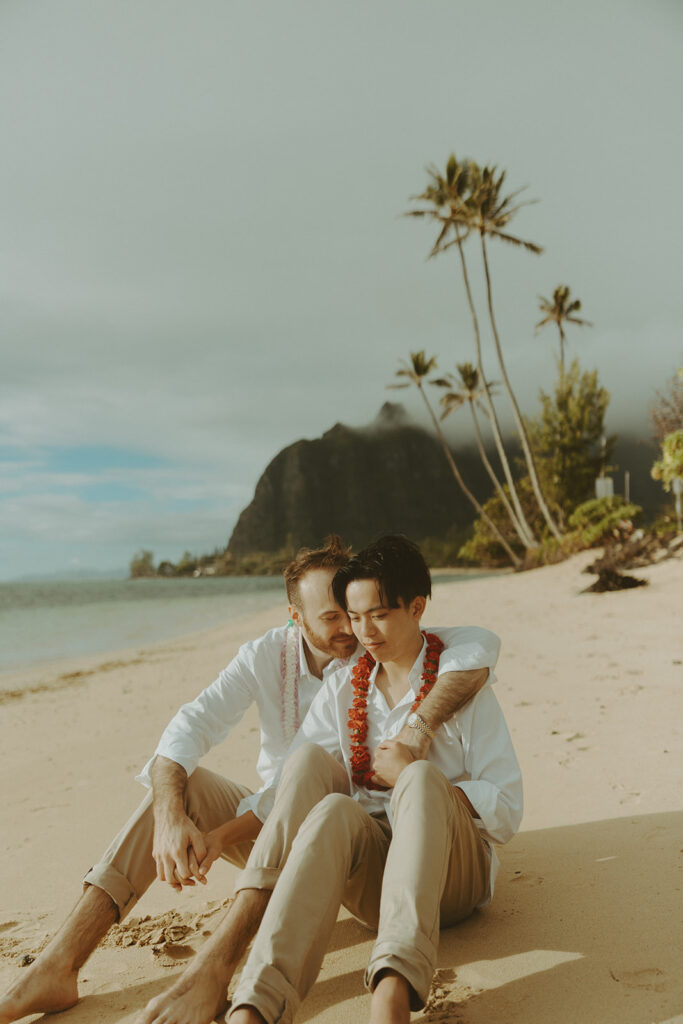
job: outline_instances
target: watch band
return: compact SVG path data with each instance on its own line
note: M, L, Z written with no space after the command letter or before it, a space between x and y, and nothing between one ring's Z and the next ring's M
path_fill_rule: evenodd
M413 712L410 716L407 723L410 728L416 729L432 740L434 736L434 732L417 712Z

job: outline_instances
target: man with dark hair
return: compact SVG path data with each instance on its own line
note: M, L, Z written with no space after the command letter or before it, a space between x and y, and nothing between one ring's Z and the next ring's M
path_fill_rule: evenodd
M346 590L349 583L361 579L375 580L381 600L390 608L398 608L401 604L408 605L416 597L431 598L431 576L418 545L402 535L387 535L364 549L358 556L347 559L337 570L332 582L333 594L339 606L346 611Z
M291 811L292 795L311 774L328 781L328 790L305 817L284 867L270 871L248 864L237 885L274 890L234 995L230 1024L289 1024L317 975L341 904L378 933L364 979L372 994L370 1024L409 1024L410 1012L425 1006L435 965L440 927L454 924L491 900L497 860L492 844L507 842L519 827L522 809L521 775L504 720L490 685L438 730L426 759L419 759L397 738L409 714L419 707L434 684L443 645L433 633L421 633L420 622L431 588L429 573L418 548L403 537L390 536L369 546L338 571L333 583L334 593L366 651L354 667L337 670L326 682L313 703L285 765L275 801L263 831L275 828ZM377 788L378 773L392 792Z
M331 588L332 578L348 559L348 551L335 535L320 549L302 549L285 571L290 622L241 647L235 658L195 700L181 707L162 735L154 755L137 778L151 791L96 865L85 875L83 895L57 935L0 1003L0 1024L7 1024L30 1013L61 1011L78 1001L78 971L113 923L123 920L156 877L177 891L205 880L211 864L220 856L244 868L272 801L271 785L310 705L323 682L340 666L355 663L361 652L344 610L336 603ZM444 675L424 712L427 732L456 706L470 699L485 680L498 655L498 639L486 630L470 630L467 649L461 647L443 662ZM210 748L225 739L253 702L259 707L261 747L256 765L264 786L256 793L197 765ZM233 951L244 949L262 914L262 893L245 891L235 901L221 931ZM424 721L406 729L405 741L418 751L429 743ZM278 839L268 847L268 855L275 863L289 848ZM227 972L223 995L233 966Z

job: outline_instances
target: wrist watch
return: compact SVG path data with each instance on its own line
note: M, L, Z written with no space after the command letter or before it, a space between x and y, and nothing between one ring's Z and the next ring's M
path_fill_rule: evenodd
M421 716L415 712L410 714L407 720L408 727L415 729L422 733L430 739L434 739L434 732L427 724Z

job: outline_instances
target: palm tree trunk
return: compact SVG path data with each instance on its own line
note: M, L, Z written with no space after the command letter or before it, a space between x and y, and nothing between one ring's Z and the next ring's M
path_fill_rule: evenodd
M539 546L525 517L515 485L507 456L504 447L497 416L483 367L480 335L477 315L471 292L462 241L456 224L456 236L466 293L474 328L475 345L478 371L485 397L487 409L497 450L510 493L517 519L523 530L525 548L534 549Z
M528 541L501 484L500 483L489 461L484 447L480 429L473 402L474 401L468 400L475 430L478 448L481 459L494 486L503 504L513 526L520 540L526 549L531 549Z
M495 344L504 384L512 407L514 420L518 431L526 461L531 482L537 502L549 528L556 539L561 540L562 535L552 517L541 488L533 455L530 445L527 432L512 388L507 374L494 313L492 297L491 281L486 249L485 234L480 234L487 289L488 308Z
M476 498L468 489L459 471L444 437L431 405L423 389L421 381L419 379L416 383L427 408L439 440L442 446L444 453L455 478L462 491L503 547L515 568L521 568L522 560L513 550L499 529L482 507Z
M560 337L560 385L561 407L558 401L558 424L560 436L559 440L560 446L560 478L564 486L566 472L566 452L564 446L564 432L568 418L567 411L567 398L565 380L566 380L565 369L565 334L561 321L558 325Z

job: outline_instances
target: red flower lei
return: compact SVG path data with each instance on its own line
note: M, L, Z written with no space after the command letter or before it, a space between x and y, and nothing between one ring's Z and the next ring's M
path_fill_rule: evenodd
M355 784L371 789L384 788L372 783L371 755L365 744L368 731L367 708L367 695L369 687L369 678L376 661L367 651L358 661L352 672L353 698L348 715L348 723L351 742L351 760L352 778ZM433 687L437 678L440 654L445 644L434 634L423 633L427 643L421 677L422 685L410 711L415 711Z

